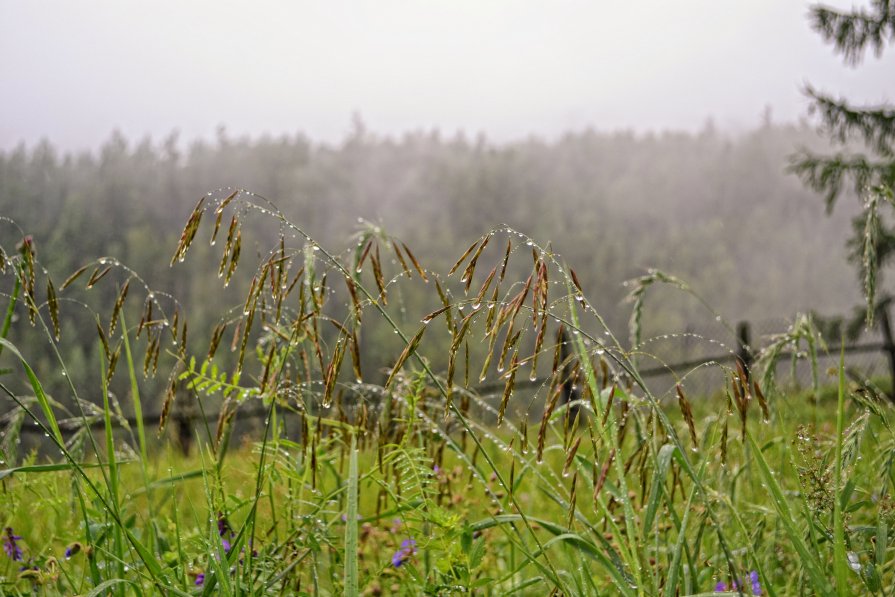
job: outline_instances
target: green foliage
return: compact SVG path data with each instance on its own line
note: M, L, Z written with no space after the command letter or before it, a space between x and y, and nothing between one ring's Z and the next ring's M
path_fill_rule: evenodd
M549 141L532 138L502 145L484 140L414 132L398 139L356 134L337 146L314 143L301 135L279 138L237 139L222 133L217 140L196 142L181 152L176 139L136 141L115 134L95 153L63 154L49 142L0 152L0 234L4 251L11 256L26 233L34 235L38 260L53 274L63 333L59 344L75 386L85 391L94 383L91 372L100 343L93 320L77 313L76 302L100 312L113 303L131 275L116 266L88 291L85 283L100 260L115 261L140 275L132 280L123 314L130 325L138 325L148 288L156 289L153 316L163 309L170 320L175 310L190 318L188 351L201 359L218 324L226 329L214 362L228 369L238 354L229 351L240 306L252 281L252 268L236 267L226 288L210 271L218 272L234 213L226 212L214 243L200 232L185 261L169 267L188 212L208 190L223 184L206 203L244 187L276 199L284 215L302 226L321 246L340 247L353 238L343 258L347 268L375 240L384 269L389 269L399 248L410 271L416 271L403 246L434 271L446 272L457 256L445 248L468 244L501 222L536 239L553 239L553 249L575 265L582 285L612 330L623 330L628 320L623 280L638 277L648 265L683 279L729 321L755 319L789 314L791 305L838 313L855 302L857 289L847 284L853 273L840 258L847 224L860 206L840 208L829 220L817 211L815 196L779 167L795 145L826 152L829 144L807 127L770 124L736 135L673 132L645 135L580 131ZM702 321L702 307L668 289L651 291L640 325L644 339ZM389 327L373 321L364 330L361 370L368 374L392 365L403 348ZM396 322L408 327L439 306L424 280L393 286ZM279 223L259 218L238 218L233 234L244 258L267 254L278 237ZM42 346L41 330L17 325L9 338L24 350L33 367L45 369L53 363L46 351L27 349ZM148 414L160 411L169 379L150 376L141 381L143 406ZM47 392L74 411L67 380L54 375L41 380ZM111 392L124 397L134 390L125 375L110 380ZM63 290L60 281L85 264L89 268L77 282ZM158 366L166 369L172 344L162 343ZM509 264L512 279L528 276L521 261ZM20 300L12 314L17 318L29 317ZM211 229L218 214L207 212L202 224ZM142 356L144 334L130 348ZM225 277L233 263L231 251L225 264Z
M878 271L888 262L895 249L895 230L878 212L881 201L893 206L893 190L895 186L895 109L891 106L856 106L845 99L837 99L808 85L805 92L812 101L812 109L818 116L825 131L833 141L841 145L862 144L867 153L850 152L827 156L804 150L792 158L791 168L813 189L824 194L828 212L832 209L847 180L851 179L856 194L864 198L863 211L855 220L851 259L859 273L866 302L866 320L868 327L872 325L877 306ZM811 13L812 24L822 37L844 56L850 65L859 65L867 48L873 48L879 56L886 45L895 41L895 7L887 0L874 0L869 10L855 8L847 12L823 6L813 6Z
M202 233L226 212L237 230L251 230L252 215L275 221L278 235L250 269L251 282L197 351L185 342L189 322L178 300L147 287L125 294L128 282L141 287L142 279L115 260L95 264L60 285L58 305L36 293L48 275L38 258L24 253L6 260L13 280L54 364L39 370L14 341L2 338L3 391L20 409L3 432L16 434L27 424L46 433L46 450L7 464L0 475L0 510L9 557L0 560L0 592L53 594L314 595L506 593L646 596L707 593L718 585L749 582L770 595L876 591L895 582L890 535L895 441L889 410L867 387L845 388L843 364L836 407L810 413L815 428L805 428L807 410L788 405L779 391L769 406L759 384L749 384L744 371L719 367L732 383L741 438L730 438L733 401L687 400L682 381L675 386L680 412L670 410L638 371L635 352L618 342L559 254L504 226L485 233L453 264L459 280L432 267L383 260L384 249L399 246L386 234L362 235L363 249L333 254L256 194L227 191L197 203L173 254L201 259ZM199 454L180 458L131 434L112 387L120 345L125 347L128 387L144 385L137 364L167 380L161 427L174 407L199 406L202 429L192 429ZM100 340L91 390L83 394L69 381L74 412L45 391L40 379L68 369L61 346L73 333L63 324L59 341L53 321L68 322L72 307L87 314ZM802 317L768 348L769 362L803 346L814 360L815 391L820 394L817 354L825 349L810 318ZM395 347L378 381L361 367L360 346L370 325L387 328ZM115 285L102 318L67 293L84 275L90 286ZM264 422L238 446L228 447L240 423L238 406L248 402L263 407ZM633 290L642 315L645 289L662 282L706 302L680 279L653 272ZM418 315L404 299L403 287L428 283L430 304ZM139 324L129 327L106 312L139 311ZM478 372L499 387L493 395L476 390ZM231 242L222 257L240 272L248 266L239 263ZM123 404L140 411L141 386ZM218 350L224 328L233 334Z

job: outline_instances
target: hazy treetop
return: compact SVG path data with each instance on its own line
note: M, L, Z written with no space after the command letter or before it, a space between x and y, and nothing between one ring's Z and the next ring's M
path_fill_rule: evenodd
M895 98L895 54L870 59L860 70L849 70L809 27L806 2L708 0L623 2L467 1L410 2L397 0L314 2L117 2L90 0L73 3L0 1L0 85L4 90L4 113L0 123L0 150L46 137L65 149L96 147L116 127L130 137L163 135L177 127L186 139L210 135L223 123L234 134L305 132L315 139L338 141L349 131L351 114L358 111L373 130L390 134L418 128L485 133L500 142L533 134L553 136L567 129L700 129L710 116L720 128L739 130L753 126L769 106L776 121L795 121L808 107L799 90L806 80L825 90L874 104Z

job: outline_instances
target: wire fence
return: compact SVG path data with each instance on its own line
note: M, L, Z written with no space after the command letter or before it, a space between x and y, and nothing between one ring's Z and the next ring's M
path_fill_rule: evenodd
M753 322L741 321L734 330L722 327L659 335L646 340L636 356L639 373L646 381L652 394L661 399L674 396L676 385L684 386L689 396L710 396L725 386L729 370L735 369L737 360L750 373L760 348L788 329L790 322L778 319ZM856 376L866 379L888 378L895 389L895 345L888 313L882 312L876 328L863 332L857 341L845 345L846 367ZM177 406L170 414L168 425L182 449L188 452L198 427L214 425L221 413L201 413L194 408ZM777 363L776 379L795 388L811 387L813 372L807 355L800 353L783 353ZM817 352L817 368L820 384L835 383L839 357L839 347L835 345ZM264 428L263 422L270 410L262 404L238 409L238 418L242 433L255 435ZM548 378L517 380L515 390L523 394L522 405L515 414L518 418L531 415L530 405L536 402L538 391L550 383ZM485 404L497 400L504 389L504 382L476 386L469 390L480 396ZM137 427L136 416L120 417L117 425ZM142 416L146 424L156 426L161 416L159 412ZM84 426L82 421L70 421L68 425L61 425L63 431L73 431ZM41 427L25 425L20 431L25 434L42 433ZM101 419L89 424L93 429L102 429L104 424ZM297 424L298 415L293 415L293 424ZM291 422L287 413L283 422ZM719 338L732 338L728 343Z

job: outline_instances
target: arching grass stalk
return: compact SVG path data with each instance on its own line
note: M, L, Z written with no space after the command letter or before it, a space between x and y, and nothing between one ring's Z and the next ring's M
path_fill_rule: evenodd
M507 483L496 464L484 448L477 435L458 406L450 400L450 410L479 449L489 468L504 491L509 495L514 507L519 512L522 522L535 542L543 556L552 578L558 587L562 586L559 575L527 517L513 495ZM372 304L382 318L394 331L406 347L410 345L411 340L378 301L377 296L368 290L365 285L357 284L358 288L366 299ZM445 400L449 402L449 393L441 380L434 372L426 361L415 351L412 356ZM283 213L268 203L274 210L263 210L272 215L282 224L300 235L309 242L313 242L312 238L300 228L287 219ZM351 274L336 257L318 245L320 252L327 260L343 277L352 278ZM262 209L249 202L245 202L248 207Z
M78 474L78 478L85 482L91 495L101 503L105 512L109 514L116 528L120 530L150 574L151 581L158 587L164 587L169 584L161 566L153 552L141 543L125 524L114 500L110 502L88 476L81 465L72 455L65 445L56 416L38 378L18 348L5 338L0 338L0 348L4 347L11 351L22 366L46 420L46 425L4 385L0 384L0 388L22 408L34 422L45 429L45 434L49 437ZM26 294L25 299L36 323L40 325L71 392L83 425L90 425L79 395L52 332L46 322L41 311L41 306L37 304L31 294ZM92 433L87 433L94 456L101 462L101 452ZM107 491L112 495L112 482L105 467L99 467ZM89 519L85 503L80 500L86 526ZM24 273L18 267L15 272L17 281ZM93 574L98 574L98 570L92 567ZM109 409L105 408L105 414L109 415Z
M679 460L688 476L697 488L703 503L715 527L721 548L725 556L731 576L736 576L733 556L725 539L721 524L713 507L709 494L700 477L687 456L687 453L668 416L650 390L636 367L625 358L610 351L605 352L623 371L627 373L644 394L651 408L662 425L667 437L678 452ZM569 298L571 317L570 324L580 333L576 337L576 349L585 368L587 383L595 390L596 378L590 364L589 354L583 343L582 335L598 345L598 341L584 332L581 328L574 299L575 294L570 292ZM582 303L588 311L593 312L602 324L602 319L585 297L581 296ZM566 273L566 286L571 290L574 284L571 274ZM626 509L626 514L634 517L633 509ZM658 455L653 453L654 462ZM617 345L617 340L612 336ZM567 268L561 270L567 272Z
M88 476L82 464L76 461L63 442L59 441L53 433L53 429L42 422L37 415L10 390L4 384L0 383L0 389L27 413L27 414L55 444L69 464L89 490L90 494L99 504L103 511L107 513L115 524L122 532L149 572L148 578L158 589L185 596L190 594L172 588L166 579L161 566L152 553L146 549L124 522L116 509ZM19 353L13 345L1 339L0 343L6 342L6 347L14 352ZM87 505L80 499L82 510L87 521ZM105 474L104 467L99 467L101 471ZM27 364L22 360L23 365Z

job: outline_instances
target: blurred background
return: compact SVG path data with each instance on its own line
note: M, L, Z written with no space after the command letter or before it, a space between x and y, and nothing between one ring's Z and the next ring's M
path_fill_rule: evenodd
M205 352L210 331L226 309L240 304L252 272L242 269L227 293L216 276L218 255L205 244L186 264L168 267L183 225L199 197L241 187L267 198L322 245L337 253L353 247L352 236L365 221L404 241L427 267L444 273L468 245L490 229L506 224L557 252L575 268L587 294L611 328L624 339L630 310L624 281L655 267L686 281L713 309L676 290L659 287L646 303L643 337L676 333L658 352L674 362L714 352L735 347L732 325L746 319L765 335L782 328L797 311L844 315L861 302L860 284L845 245L862 203L849 189L829 216L821 198L787 168L801 148L827 152L831 145L809 109L805 85L867 104L886 104L895 96L895 54L869 57L852 69L810 27L807 2L709 0L677 2L412 1L258 2L0 2L0 214L18 224L3 223L2 242L8 250L25 234L33 234L41 263L57 281L91 260L111 255L135 270L150 287L177 296L190 320L197 355ZM67 325L83 331L68 336L64 349L78 383L88 384L99 349L92 320L72 306ZM276 230L260 222L242 250L252 258L266 255L276 243ZM394 357L394 348L372 334L364 357L374 370ZM113 303L118 290L112 283L78 299L98 308ZM439 305L415 296L411 287L405 303L424 313ZM34 340L34 363L51 366L44 345ZM16 328L14 342L27 347L30 332ZM411 328L420 320L411 307L403 318Z

